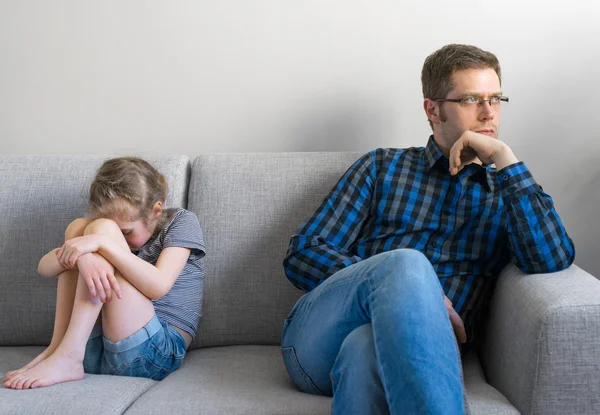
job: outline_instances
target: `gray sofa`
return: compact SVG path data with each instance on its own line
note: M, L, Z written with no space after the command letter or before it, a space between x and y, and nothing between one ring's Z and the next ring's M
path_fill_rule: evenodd
M292 231L314 211L324 196L359 153L282 153L278 154L205 154L191 162L185 157L148 157L166 176L170 184L168 205L186 207L199 215L207 247L204 309L198 333L181 368L161 382L138 378L86 375L85 380L33 390L19 391L0 388L0 413L30 414L146 414L150 413L237 414L329 414L331 399L298 393L287 377L278 345L283 321L300 294L283 275L282 262ZM600 414L600 281L575 266L556 274L526 275L510 265L503 271L493 298L485 345L480 356L468 355L463 363L469 405L473 414ZM61 244L61 235L70 220L85 213L89 183L105 156L19 156L1 155L0 162L0 374L26 364L50 342L55 304L56 280L40 278L35 271L39 259L45 252Z

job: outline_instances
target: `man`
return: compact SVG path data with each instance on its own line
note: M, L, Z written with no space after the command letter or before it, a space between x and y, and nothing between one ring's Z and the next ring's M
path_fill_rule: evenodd
M574 245L564 229L549 197L535 181L526 166L516 158L509 146L497 139L501 108L509 99L502 94L500 65L494 55L471 45L447 45L426 58L422 72L424 109L433 131L425 148L379 149L362 156L342 177L313 216L293 235L284 264L287 277L295 286L307 292L299 300L285 322L282 335L282 350L287 370L297 387L307 393L333 395L333 414L457 414L465 411L458 339L464 352L478 342L485 308L500 270L510 261L528 273L552 272L567 268L574 260Z

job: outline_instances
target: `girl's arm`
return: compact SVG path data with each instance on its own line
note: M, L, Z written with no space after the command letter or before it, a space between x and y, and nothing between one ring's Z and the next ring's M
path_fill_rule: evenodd
M179 247L168 247L162 250L158 258L155 266L138 257L119 246L108 238L102 238L97 252L101 255L120 271L123 276L138 290L147 297L153 300L157 300L166 295L183 269L190 254L191 250L187 248Z
M55 248L42 257L38 265L38 273L44 277L55 277L57 276L68 268L64 267L59 261L57 257L56 252L59 248Z

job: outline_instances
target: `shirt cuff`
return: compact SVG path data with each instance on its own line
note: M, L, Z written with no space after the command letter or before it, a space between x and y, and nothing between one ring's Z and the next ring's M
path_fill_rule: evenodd
M514 198L519 198L523 196L537 192L539 186L528 169L523 162L518 162L508 166L497 172L496 177L496 183L502 195Z

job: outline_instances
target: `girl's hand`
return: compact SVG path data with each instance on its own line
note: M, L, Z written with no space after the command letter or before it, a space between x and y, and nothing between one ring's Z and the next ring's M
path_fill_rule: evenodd
M77 265L79 273L86 283L92 297L99 298L103 304L112 300L112 291L120 300L122 297L120 287L116 278L115 279L113 268L111 264L103 258L96 255L88 254L82 254L77 261Z
M56 256L63 267L70 269L75 266L79 257L84 254L98 251L103 241L104 235L92 234L71 239L65 242L62 247L56 251Z

